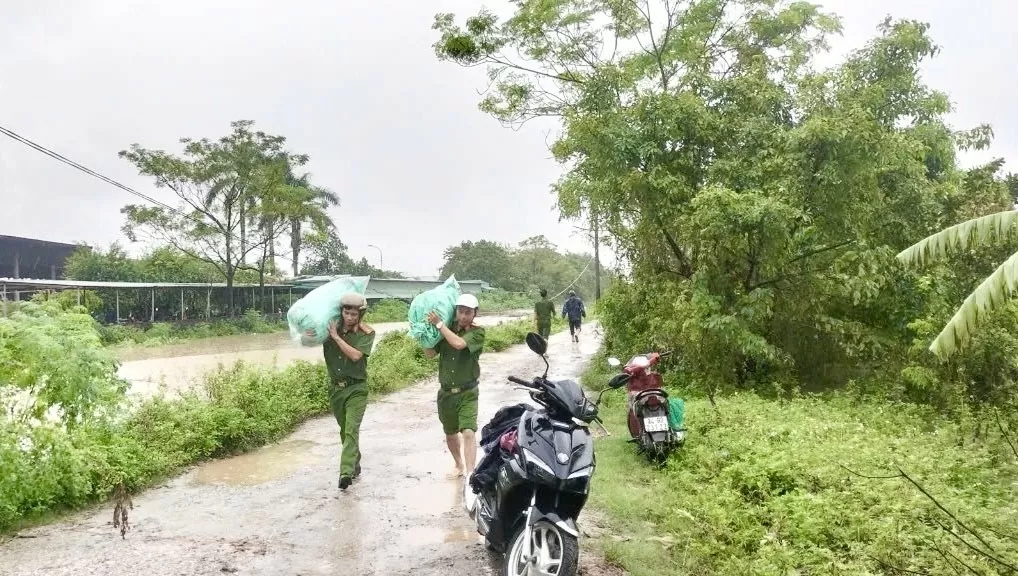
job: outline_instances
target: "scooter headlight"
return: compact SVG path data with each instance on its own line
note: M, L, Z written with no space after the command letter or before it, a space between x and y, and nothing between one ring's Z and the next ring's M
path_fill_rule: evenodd
M550 484L555 484L557 479L553 470L549 467L535 454L526 448L522 449L526 466L527 473L534 476L534 478Z

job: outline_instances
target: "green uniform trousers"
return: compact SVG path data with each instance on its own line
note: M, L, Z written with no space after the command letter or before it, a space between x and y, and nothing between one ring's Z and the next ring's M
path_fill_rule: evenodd
M366 408L368 400L368 388L366 382L354 382L343 386L343 384L329 386L329 400L331 409L339 425L342 445L342 452L340 462L340 476L353 476L361 457L359 446L359 430Z
M539 335L547 341L550 336L551 330L551 322L543 323L545 322L539 322L537 326L537 331Z
M438 416L443 428L443 432L448 436L454 435L465 430L477 431L479 391L475 382L471 387L465 390L458 388L448 389L439 389L437 397Z

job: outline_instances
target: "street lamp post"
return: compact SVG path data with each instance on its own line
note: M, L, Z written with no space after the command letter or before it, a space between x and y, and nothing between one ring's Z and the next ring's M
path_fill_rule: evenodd
M380 263L379 267L380 269L384 269L384 265L383 256L382 250L378 247L374 245L368 245L369 248L373 248L377 250L379 254L379 261Z

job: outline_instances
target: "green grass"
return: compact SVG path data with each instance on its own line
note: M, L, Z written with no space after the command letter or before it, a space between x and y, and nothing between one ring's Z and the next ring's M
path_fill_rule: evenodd
M899 466L984 538L1003 559L1018 560L1018 541L992 533L1018 534L1018 479L1015 455L999 433L973 442L973 423L949 421L921 407L863 401L845 396L807 397L775 402L748 393L720 398L716 412L704 398L686 399L687 444L661 469L649 464L628 445L623 392L607 393L601 413L613 435L597 441L598 470L591 503L604 514L611 533L597 541L607 559L637 576L840 574L955 574L961 563L944 559L952 554L984 574L997 574L1001 566L981 557L948 533L937 523L965 532L903 478L875 479L859 477L895 475ZM602 385L612 375L602 357L596 359L583 381L593 389ZM969 541L983 547L973 536L966 534Z
M539 299L537 294L531 295L523 293L509 292L502 290L483 291L478 297L481 311L486 314L494 314L516 310L532 310L537 300Z
M151 324L144 328L127 325L102 325L98 328L103 345L124 347L133 346L156 347L182 341L247 334L283 332L288 328L285 320L279 321L266 320L261 313L251 310L239 318L184 324L167 323L159 322Z
M408 318L409 305L401 300L391 299L385 299L377 302L371 305L365 317L365 322L372 323L406 322Z
M29 522L50 518L52 513L76 508L107 499L120 484L130 491L140 490L197 462L243 452L285 437L306 419L328 413L323 363L296 362L283 369L262 369L239 364L208 374L201 388L179 399L156 398L147 401L120 422L81 426L71 430L49 425L34 426L8 421L0 424L0 532L9 532ZM436 373L437 361L427 359L417 344L403 333L389 333L383 338L369 360L369 386L373 397L393 393ZM498 352L523 341L531 322L522 320L487 328L486 352Z

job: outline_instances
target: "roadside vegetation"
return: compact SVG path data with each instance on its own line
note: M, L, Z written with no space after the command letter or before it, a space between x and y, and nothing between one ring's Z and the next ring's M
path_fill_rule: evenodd
M297 362L281 369L254 368L240 363L208 374L202 386L178 399L153 398L130 410L125 405L126 383L116 376L117 365L108 349L103 347L97 327L83 309L67 311L54 302L25 304L8 318L0 318L0 403L7 416L0 424L0 532L8 532L41 516L102 501L121 489L130 494L202 460L236 454L282 438L307 418L328 413L323 363ZM416 343L402 333L387 333L370 358L369 387L374 396L392 393L437 372L437 362L426 358ZM532 322L520 320L487 328L487 351L500 351L522 342Z
M1007 423L984 430L982 438L972 438L978 420L947 418L928 406L870 399L848 392L820 396L804 395L778 400L742 391L716 398L716 409L700 390L689 391L674 372L667 377L669 392L686 395L687 444L661 468L648 462L629 445L624 392L607 393L600 412L613 436L598 439L598 471L591 499L607 520L607 533L595 540L608 559L636 576L675 576L733 574L894 574L924 566L948 568L926 574L954 573L950 565L964 570L961 560L985 574L997 574L1001 566L988 558L1018 559L1018 542L1009 536L1014 527L1018 466L1012 443L1017 437ZM585 386L598 390L614 374L600 355L584 377ZM987 554L975 552L951 533L955 533ZM924 489L951 514L939 509Z
M486 67L491 79L479 107L502 123L519 127L534 118L554 118L560 123L551 150L565 172L553 186L561 216L597 232L625 262L625 277L612 282L598 308L606 352L620 357L664 348L676 352L661 368L671 388L689 397L687 446L662 469L647 466L626 442L621 395L612 398L603 411L616 435L600 441L598 481L592 496L609 520L608 557L635 575L838 574L1009 574L1018 572L1018 517L1014 508L1018 459L1018 305L1014 304L1017 175L1004 172L1005 159L964 166L963 153L990 148L994 131L987 125L954 127L951 97L924 82L922 70L939 52L926 23L886 18L866 44L829 66L821 59L829 38L841 32L840 20L814 3L746 0L655 0L627 3L521 0L504 17L484 9L466 17L439 13L434 22L437 58L466 67ZM587 383L602 383L606 375L593 373Z
M128 325L97 325L103 344L110 346L134 346L157 347L181 341L247 334L258 334L279 332L287 330L286 320L270 320L256 310L250 310L238 318L217 320L212 322L196 322L183 324L160 322L140 326Z
M141 325L98 325L102 343L109 346L133 346L156 347L183 341L247 334L259 334L284 332L288 329L285 317L281 319L270 318L255 310L248 310L240 317L223 319L207 322L202 321L185 323L159 322ZM479 297L484 314L491 315L532 308L534 301L525 295L497 291L490 295L486 294ZM370 323L406 322L410 305L400 300L390 299L377 301L370 306L364 320Z

